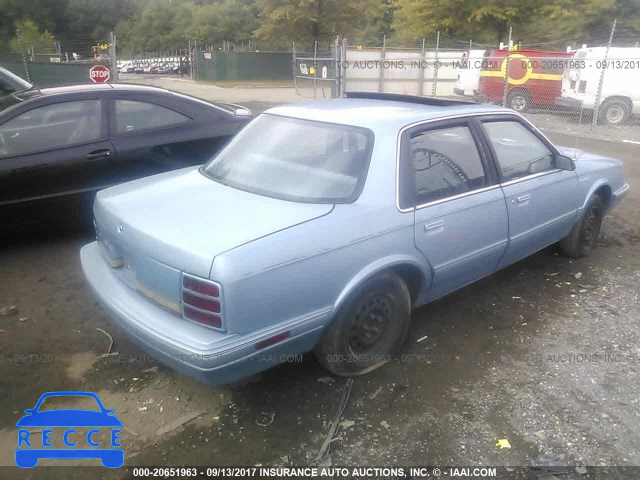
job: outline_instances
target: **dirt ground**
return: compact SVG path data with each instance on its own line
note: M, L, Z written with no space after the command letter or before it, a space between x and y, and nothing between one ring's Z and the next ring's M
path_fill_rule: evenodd
M604 220L599 246L588 259L569 260L550 248L439 301L415 311L404 353L386 366L355 380L328 456L333 465L519 465L550 464L571 466L564 478L586 478L575 471L574 466L640 465L639 299L640 267L640 145L582 138L580 147L623 159L631 191L622 205ZM91 230L44 234L0 246L0 306L15 305L18 313L0 317L0 467L0 478L128 478L126 470L45 468L65 462L41 461L35 470L19 470L13 466L17 437L16 422L27 408L32 408L43 392L58 390L83 390L97 393L107 408L113 408L124 425L125 465L312 465L335 417L347 380L329 376L310 354L231 386L207 387L149 360L106 316L86 287L79 263L79 248L94 239ZM227 89L224 100L244 103L257 113L276 101L270 90ZM544 131L557 143L574 147L574 138L552 128ZM508 439L511 448L496 448L496 439ZM99 465L99 461L81 461L78 465Z

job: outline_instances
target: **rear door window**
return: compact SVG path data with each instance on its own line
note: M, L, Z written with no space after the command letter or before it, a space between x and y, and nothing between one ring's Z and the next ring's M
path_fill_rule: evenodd
M168 108L148 102L128 100L115 100L115 112L116 132L119 134L124 134L142 131L152 130L169 127L183 125L190 122L191 118L183 114Z
M467 125L430 129L414 132L410 137L410 157L409 168L412 169L413 185L416 205L422 204L469 192L487 186L489 182L475 141L471 132Z

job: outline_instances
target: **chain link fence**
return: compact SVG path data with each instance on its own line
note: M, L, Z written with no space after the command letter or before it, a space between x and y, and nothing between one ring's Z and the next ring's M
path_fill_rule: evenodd
M594 45L570 43L560 48L557 43L526 46L514 44L493 46L439 36L404 46L389 42L384 38L379 42L343 38L321 50L317 45L313 51L300 52L294 48L293 60L294 80L298 94L315 98L335 97L350 91L367 91L441 97L506 106L525 115L541 127L573 135L640 144L640 49L636 40L628 36L615 38L614 27L606 37Z

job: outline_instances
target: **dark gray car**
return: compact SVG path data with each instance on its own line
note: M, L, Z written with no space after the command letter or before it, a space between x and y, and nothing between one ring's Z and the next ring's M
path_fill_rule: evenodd
M214 104L163 89L136 85L81 85L40 90L28 84L23 88L5 94L0 101L0 220L2 225L27 224L90 212L94 192L111 185L161 172L204 163L247 123L252 114L246 109L235 105Z

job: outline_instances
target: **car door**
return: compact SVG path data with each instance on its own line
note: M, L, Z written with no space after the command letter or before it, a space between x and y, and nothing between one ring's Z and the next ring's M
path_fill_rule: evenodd
M124 97L110 99L110 137L116 149L118 168L114 173L114 183L203 163L209 159L215 143L227 140L216 136L213 126L202 124L196 120L194 114L173 104L160 105L157 98L140 98Z
M509 220L509 245L499 267L508 265L562 239L576 222L579 199L578 179L574 171L556 169L557 151L524 120L514 116L482 119L482 124L498 168L502 188L507 204Z
M487 158L477 126L464 119L442 123L429 123L410 129L403 134L403 182L409 193L402 201L407 205L415 208L415 244L428 260L433 270L433 279L428 299L436 298L494 272L506 249L508 231L506 207L503 194L498 184L495 171Z
M100 188L104 180L104 173L114 149L107 137L106 118L101 98L95 97L54 102L21 111L0 124L0 205L4 214L12 213L25 222L31 219L19 217L27 208L30 215L38 213L38 209L44 208L56 215L66 216L69 212L56 208L71 199L88 194Z

